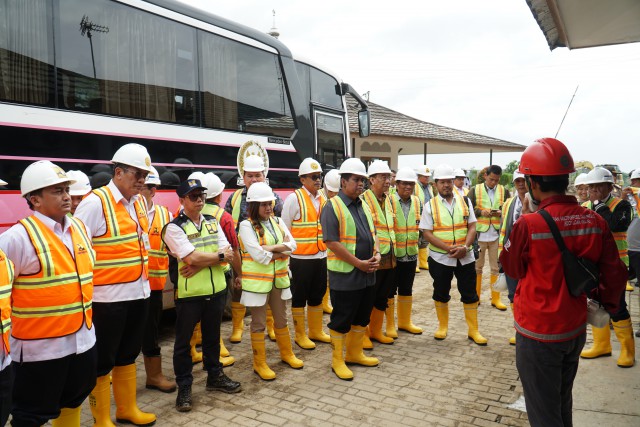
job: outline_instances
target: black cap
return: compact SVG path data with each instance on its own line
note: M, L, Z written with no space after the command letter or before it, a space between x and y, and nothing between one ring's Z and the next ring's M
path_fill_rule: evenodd
M189 179L182 182L178 187L176 191L179 197L183 198L184 197L191 192L197 189L207 189L201 183L200 179Z

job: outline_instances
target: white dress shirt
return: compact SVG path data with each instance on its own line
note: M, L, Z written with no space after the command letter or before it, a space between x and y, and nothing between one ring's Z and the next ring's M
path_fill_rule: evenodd
M78 332L63 337L34 340L21 340L10 336L11 352L15 361L32 362L58 359L73 354L80 354L92 348L95 344L95 328L88 329L84 323ZM0 236L0 247L14 264L15 268L15 277L34 274L41 270L40 262L26 230L21 224L16 224ZM59 237L68 249L72 256L74 256L72 237L69 228L71 223L65 216L64 221L64 227L52 219L34 211L34 215Z
M291 193L286 197L283 207L281 218L289 229L291 229L293 221L300 219L301 211L298 201L298 198L295 193ZM319 190L314 197L304 186L302 190L306 192L309 196L318 215L319 216L321 205L320 207L321 196ZM319 251L318 253L311 255L302 255L292 254L290 257L300 259L321 259L327 257L327 251Z

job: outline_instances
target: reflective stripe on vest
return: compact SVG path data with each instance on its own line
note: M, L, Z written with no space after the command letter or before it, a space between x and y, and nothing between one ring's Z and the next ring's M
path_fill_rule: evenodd
M394 250L396 258L401 258L407 255L413 256L418 254L418 248L420 209L419 200L417 196L410 195L411 205L406 219L401 204L397 196L393 198L394 204L394 210L396 214L395 229L396 246Z
M216 204L209 203L205 203L205 204L201 213L203 215L208 215L214 217L217 221L219 225L221 223L221 219L225 211L223 208ZM220 264L225 272L230 271L231 267L228 262L222 262Z
M4 347L5 356L10 350L9 336L11 328L11 294L12 284L14 280L14 266L11 260L10 261L0 248L0 330Z
M151 290L163 290L165 286L168 272L168 266L169 262L165 244L162 240L161 233L163 229L170 221L170 215L167 208L159 205L155 205L155 213L149 229L150 250L149 251L149 281Z
M612 232L618 251L620 258L627 267L629 266L628 246L627 239L627 231L623 231L621 232ZM609 197L605 204L610 210L613 213L616 208L622 200L622 199L615 197ZM593 202L585 202L584 206L594 211Z
M464 199L454 192L452 197L455 202L453 205L453 215L449 210L442 202L442 197L436 197L429 201L433 220L433 235L441 240L446 244L450 246L460 244L464 245L466 240L469 214L469 209ZM430 243L428 249L441 253L448 253ZM459 205L461 208L456 209Z
M232 216L234 224L234 228L238 231L238 224L240 216L241 210L241 199L242 189L237 189L234 193L231 200Z
M30 216L18 222L26 229L40 264L40 269L37 273L29 275L21 275L15 278L12 293L12 336L18 339L29 340L52 338L70 335L78 331L84 322L88 328L92 328L92 306L94 257L90 242L83 225L78 219L66 218L73 223L69 226L75 259L61 239L35 216Z
M314 255L327 249L322 238L322 228L319 219L319 213L316 209L307 191L301 188L294 192L297 199L300 212L300 218L292 221L291 229L291 233L297 244L297 248L293 253L297 255ZM326 202L326 197L320 193L319 207L321 208Z
M506 200L502 208L502 223L500 229L499 237L498 256L502 251L503 247L506 236L506 231L508 227L507 222L509 210L513 202L517 196L515 196Z
M475 188L476 208L480 209L497 210L501 209L505 194L505 190L503 186L499 184L497 184L494 194L493 202L491 202L484 184L477 184ZM481 215L477 216L476 230L479 232L487 232L491 225L496 231L500 229L501 219L494 217L485 217Z
M141 277L148 278L148 253L138 234L138 223L130 217L129 213L122 203L116 202L109 188L105 186L92 191L101 199L107 229L103 235L93 237L93 246L96 252L97 258L94 270L94 284L97 286L129 283L137 280ZM139 223L143 233L148 233L148 219L146 209L140 196L134 204Z
M420 202L420 206L424 206L426 202L426 198L422 184L418 181L416 181L416 185L414 187L414 191L413 195L417 196ZM431 197L432 199L433 197L433 191L431 185L427 184L427 188Z
M290 286L290 282L288 272L288 257L283 259L272 260L266 265L255 261L246 250L242 239L240 239L240 247L242 255L242 290L254 293L270 293L274 284L277 289L285 289ZM275 245L282 244L284 240L284 232L281 228L278 220L271 216L269 220L274 230L276 235L272 235L268 228L263 227L263 236L260 236L259 232L255 226L253 228L260 246L265 245Z
M338 195L328 201L331 205L338 220L339 226L339 240L351 254L355 256L356 250L357 229L353 218L346 205ZM328 255L327 264L328 270L336 272L347 273L351 272L354 268L354 266L337 257L334 252L328 249ZM362 207L368 223L371 235L375 237L375 229L373 223L372 215L366 204L362 203Z
M371 212L375 229L377 233L381 254L384 255L390 252L392 245L395 245L395 229L394 213L389 196L385 196L384 202L385 208L384 213L376 196L370 188L369 190L365 191L361 197L364 202L369 208Z
M219 264L203 268L190 278L186 278L180 273L178 277L177 291L175 294L176 299L180 299L213 295L226 290L226 280L224 274L223 267ZM218 234L218 229L219 225L216 220L203 219L199 230L190 218L179 224L181 228L185 233L189 241L194 247L196 251L207 253L219 253ZM178 261L178 271L187 264L182 260Z

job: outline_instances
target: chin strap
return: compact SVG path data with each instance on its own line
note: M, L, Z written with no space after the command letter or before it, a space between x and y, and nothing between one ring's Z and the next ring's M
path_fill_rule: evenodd
M541 202L537 200L536 200L532 192L532 188L530 179L529 175L525 175L525 180L527 188L527 190L530 196L532 201L537 205Z

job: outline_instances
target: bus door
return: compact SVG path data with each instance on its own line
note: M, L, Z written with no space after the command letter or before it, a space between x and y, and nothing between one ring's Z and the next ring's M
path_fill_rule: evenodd
M344 115L335 114L320 110L315 108L313 112L315 135L316 152L318 155L318 160L326 167L332 168L337 168L341 165L345 158L345 154L347 151L347 141L345 120Z

